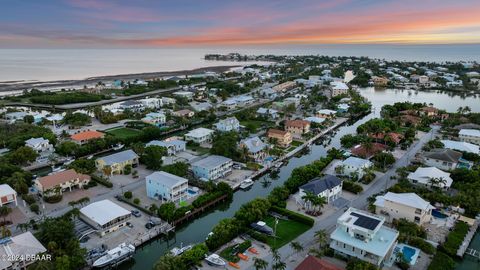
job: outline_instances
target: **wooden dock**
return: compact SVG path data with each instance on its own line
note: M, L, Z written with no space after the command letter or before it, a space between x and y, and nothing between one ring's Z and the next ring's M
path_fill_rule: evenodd
M166 222L159 225L152 228L152 229L148 230L143 234L139 235L136 239L133 240L132 244L136 247L138 247L148 242L153 239L157 238L159 236L163 235L167 235L171 232L175 230L175 226L172 225Z

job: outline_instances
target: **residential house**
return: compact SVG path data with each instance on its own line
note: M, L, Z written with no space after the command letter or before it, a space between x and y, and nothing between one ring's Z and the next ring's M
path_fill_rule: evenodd
M303 136L301 135L308 133L310 130L310 122L305 120L287 120L285 123L285 129L292 134L292 136L300 138Z
M173 96L187 99L189 101L193 100L194 94L193 92L187 91L178 91L173 93Z
M93 227L100 236L104 236L109 233L111 233L125 226L131 217L131 212L115 203L109 200L102 200L100 201L94 202L80 209L80 218L88 224Z
M119 108L123 110L128 110L134 112L140 112L144 110L145 108L144 104L139 101L135 100L128 100L121 103L120 102Z
M266 88L261 90L260 91L260 95L265 98L271 99L275 99L278 95L276 91L271 88Z
M325 109L324 109L317 111L317 112L315 116L321 118L326 118L324 119L333 118L336 114L337 112L333 110Z
M409 174L407 178L410 182L428 187L433 187L433 186L444 189L448 189L451 185L453 183L453 179L450 177L450 173L445 172L435 167L418 167L416 171Z
M332 82L331 81L330 86L331 97L335 97L339 95L343 95L348 94L349 87L343 82Z
M246 148L248 151L248 155L249 157L257 162L260 162L264 160L267 156L268 144L265 143L257 136L249 138L247 138L242 140L239 144L240 148Z
M347 113L350 107L351 106L345 103L341 103L337 105L337 112L342 113Z
M462 141L478 145L480 145L480 130L474 129L461 129L459 132L459 139Z
M7 184L1 184L0 187L0 206L2 206L13 203L16 207L17 205L17 192L11 187Z
M449 140L441 140L444 146L444 148L449 149L456 150L461 152L465 152L477 154L480 154L480 146L471 143Z
M350 149L352 155L359 157L368 159L372 158L375 154L385 151L387 148L387 146L383 144L377 143L372 143L371 146L368 146L360 144L355 146Z
M49 140L42 138L44 137L39 137L37 138L31 138L25 141L25 146L29 147L36 151L38 153L53 152L54 150L53 146L54 145L50 144Z
M213 130L201 127L190 131L186 134L185 135L185 140L188 141L192 141L200 144L209 143L210 143L213 137L214 132Z
M177 101L173 98L167 97L162 97L161 100L162 104L167 105L175 104L176 102Z
M233 163L231 159L226 157L215 155L211 155L207 157L193 163L192 166L192 170L195 177L201 180L206 181L213 181L226 176L232 172Z
M142 103L145 108L152 109L158 109L162 107L163 105L162 99L158 98L145 98L137 100Z
M296 87L296 83L293 81L289 81L282 83L272 87L272 91L273 90L278 93L281 92L285 92L290 90Z
M193 101L195 102L190 102L189 104L193 109L194 111L199 112L204 111L208 111L213 108L212 104L208 102L199 102Z
M423 154L423 162L425 165L435 167L439 169L448 171L457 168L457 167L461 161L462 153L454 150L448 149L434 149L430 151Z
M180 117L189 118L193 117L195 114L194 112L188 109L183 109L181 110L180 110L172 112L172 115L176 117Z
M118 174L123 173L126 166L130 166L134 167L138 165L139 160L139 156L135 152L131 150L127 150L120 152L103 157L96 159L96 166L98 170L103 172L108 175Z
M70 136L70 139L78 144L82 145L86 143L91 140L99 139L104 138L105 134L101 132L94 130L87 130L77 133L76 133Z
M230 118L223 119L214 124L214 125L216 129L217 130L221 132L239 131L240 129L240 122L234 117L228 117Z
M311 193L318 197L324 197L327 203L331 203L337 199L341 196L342 192L343 181L337 177L332 175L326 175L320 178L317 178L301 186L297 195L296 198L297 203L301 203L301 204L306 206L309 202L305 202L302 198L304 196L308 193Z
M293 139L292 140L292 135L290 132L276 129L269 129L267 132L267 138L275 140L275 141L276 144L282 147L286 147L290 146L291 143Z
M267 117L265 118L271 119L273 120L278 118L278 111L274 109L260 107L256 112L258 116Z
M402 134L394 132L390 132L388 133L383 133L373 134L369 134L369 137L374 139L377 142L386 143L384 144L393 143L394 145L398 145L404 137Z
M166 116L164 113L158 112L153 112L146 114L146 116L140 120L142 121L142 122L160 127L164 126L166 123Z
M377 196L375 202L374 202L376 214L384 216L387 222L393 222L393 220L405 219L412 222L422 225L431 221L432 219L432 209L435 209L430 203L414 193L399 193L387 192L385 195Z
M180 152L182 152L186 150L186 142L182 140L178 140L177 139L173 140L166 140L162 141L154 140L146 144L146 147L154 145L155 146L165 147L167 149L167 153L169 156L174 155L175 155Z
M321 124L327 119L318 117L313 116L309 116L311 117L307 117L303 120L310 122L310 123Z
M312 255L308 255L295 269L296 270L341 270L343 269L325 260L316 257Z
M188 200L187 199L188 180L184 178L162 171L158 171L146 176L146 187L147 197L163 201L178 203Z
M422 121L420 117L408 114L404 114L406 115L401 115L398 117L399 121L402 125L403 126L410 126L414 127L418 126L421 122Z
M6 120L7 120L11 123L13 123L17 121L23 121L25 116L29 115L28 114L24 112L9 112L11 113L6 113L4 116Z
M350 208L338 218L336 227L330 236L331 241L330 246L335 252L335 253L349 258L352 257L371 263L379 267L383 266L384 262L391 256L396 245L399 232L384 226L385 218L363 211L354 208Z
M48 261L52 259L50 254L45 254L47 250L35 237L30 231L28 231L17 235L3 238L0 244L0 256L5 259L0 260L0 269L5 270L11 270L30 269L30 265L41 260L44 261Z
M65 191L71 191L75 188L82 188L90 182L91 178L89 175L78 173L73 169L63 171L59 172L46 176L38 178L34 181L34 185L39 194L43 196L48 196L52 195L61 194Z
M349 177L356 176L360 179L365 175L365 171L373 167L373 163L366 159L359 158L355 157L348 157L346 160L342 161L341 165L338 165L342 167L341 168L339 174L349 176Z
M380 86L382 87L387 86L388 82L389 82L388 78L376 76L372 76L371 78L374 85L376 86Z
M434 117L438 116L438 115L439 112L437 108L433 107L424 107L420 109L420 114L431 118Z

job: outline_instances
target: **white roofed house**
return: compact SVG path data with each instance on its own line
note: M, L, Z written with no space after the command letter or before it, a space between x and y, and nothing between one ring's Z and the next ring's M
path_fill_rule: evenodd
M228 117L230 118L223 119L214 124L216 130L223 132L236 131L238 132L240 129L240 122L234 117Z
M160 112L153 112L146 114L146 116L140 120L142 121L142 122L160 127L165 125L166 121L166 115Z
M94 227L97 233L102 236L115 231L125 226L127 222L131 217L131 212L115 203L109 200L102 200L90 204L80 209L80 218L87 223Z
M146 177L146 188L147 196L151 198L159 200L172 202L177 203L187 200L187 196L188 180L184 178L163 171L159 171L151 174Z
M368 160L360 158L354 157L350 157L340 163L340 168L336 169L338 174L341 175L345 175L351 177L355 175L360 179L365 175L365 171L368 169L373 167L373 163Z
M200 144L209 143L210 143L213 137L214 131L210 129L204 128L201 128L203 127L192 130L185 134L185 140L188 141L192 141Z
M185 151L186 149L186 142L182 140L166 140L162 141L154 140L146 144L146 147L153 145L158 146L165 147L167 150L167 154L171 156L171 155L175 155L179 152Z
M54 150L52 144L50 144L49 140L42 138L44 137L40 137L38 138L32 138L25 141L25 146L27 146L31 148L37 152L38 153L51 152Z
M411 222L414 222L420 225L430 222L432 219L432 210L434 207L415 193L397 193L389 192L384 195L376 197L376 201L374 203L376 211L376 214L384 216L388 222L393 222L393 220L405 219Z
M462 141L478 145L480 145L480 130L474 129L461 129L459 132L459 139Z
M13 203L16 207L17 205L17 192L7 184L1 184L0 187L0 206L4 206L4 205Z
M480 154L480 146L471 143L465 142L456 141L448 140L442 140L440 141L444 144L444 148L449 149L465 152L477 154Z
M334 97L339 95L348 94L349 87L343 82L331 82L330 85L331 97Z
M162 99L160 98L145 98L138 100L138 101L142 103L145 108L154 109L158 109L162 107L163 105Z
M239 143L240 148L246 149L248 152L248 157L256 161L257 162L262 162L267 156L268 144L265 143L257 136L249 138L243 140Z
M0 269L10 270L29 269L28 266L40 260L50 260L52 259L50 254L42 254L48 251L29 230L27 232L14 236L1 239L0 244L0 255L2 259L0 262Z
M427 167L425 168L419 168L414 172L410 173L407 178L410 182L428 187L435 187L443 189L448 189L451 185L453 183L453 179L450 177L450 173L445 172L435 167Z
M119 108L123 110L128 110L134 112L139 112L144 110L145 108L144 104L142 102L135 100L128 100L121 103L120 102Z
M195 162L192 164L192 170L195 177L199 179L204 181L215 180L226 176L232 172L233 161L229 158L221 156L216 155L212 155L205 158Z
M256 112L258 116L262 116L271 119L277 119L278 117L278 111L274 109L260 107Z
M321 118L333 118L336 114L337 112L333 110L325 109L324 109L317 111L317 112L315 116Z

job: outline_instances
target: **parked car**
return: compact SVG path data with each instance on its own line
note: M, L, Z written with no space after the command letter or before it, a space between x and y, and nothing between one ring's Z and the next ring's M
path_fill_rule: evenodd
M141 217L141 215L140 211L136 210L132 210L131 213L133 216L137 217Z
M133 228L134 227L132 223L128 222L126 224L128 227Z

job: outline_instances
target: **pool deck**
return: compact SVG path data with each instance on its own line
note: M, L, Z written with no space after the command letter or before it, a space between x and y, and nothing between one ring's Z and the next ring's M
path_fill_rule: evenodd
M403 251L404 248L409 248L413 250L414 250L415 253L410 257L410 261L406 258L408 262L411 266L414 266L416 263L421 251L417 248L401 243L398 243L395 247L393 252L389 259L385 261L385 265L389 267L392 267L394 264L396 260L397 256L396 254L400 251ZM404 257L405 257L405 253L404 252Z

